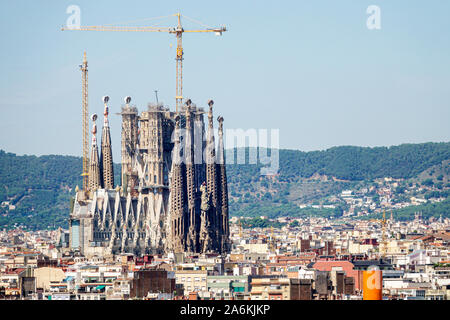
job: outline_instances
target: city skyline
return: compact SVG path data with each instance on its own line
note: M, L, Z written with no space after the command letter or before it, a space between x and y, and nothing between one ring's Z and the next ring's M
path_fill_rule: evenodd
M293 300L293 309L298 311L296 300L427 300L436 302L450 299L450 116L448 84L450 80L450 3L398 0L287 1L266 3L253 0L222 3L199 0L188 2L87 0L39 1L18 0L4 5L0 15L2 41L0 99L0 300L130 301L145 300L174 300L161 306L164 315L212 317L243 316L279 317L292 311L275 301ZM108 308L98 308L103 317Z

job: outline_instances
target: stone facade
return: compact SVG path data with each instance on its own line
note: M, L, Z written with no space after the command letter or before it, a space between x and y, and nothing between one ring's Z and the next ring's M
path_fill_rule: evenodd
M172 112L160 105L149 105L147 110L139 115L136 108L128 106L131 98L127 97L121 113L122 119L122 159L121 186L114 189L114 178L112 160L111 139L109 133L108 108L105 102L105 118L103 128L100 161L96 161L95 124L90 167L89 192L78 191L70 218L71 246L85 254L96 252L101 248L108 253L132 253L137 254L178 252L204 253L211 252L226 253L230 250L228 222L228 194L223 141L223 117L218 118L219 124L218 157L216 162L216 154L213 123L213 102L209 101L208 130L206 134L203 116L204 110L195 106L189 99L178 113ZM102 180L97 182L96 171Z

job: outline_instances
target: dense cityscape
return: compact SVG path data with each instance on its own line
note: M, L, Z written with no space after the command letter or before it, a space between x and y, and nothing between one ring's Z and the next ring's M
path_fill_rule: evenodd
M290 300L331 299L362 300L362 272L370 267L382 269L383 299L446 300L449 294L450 268L449 253L450 235L448 231L450 219L422 219L418 213L414 221L400 222L389 216L383 221L357 221L346 218L329 220L324 218L292 219L284 218L279 222L291 222L282 228L243 228L241 219L232 218L230 226L232 245L232 251L225 256L217 254L190 254L145 255L138 257L128 254L84 257L68 247L69 235L67 230L28 232L21 230L1 231L0 236L1 241L0 256L0 294L3 299L83 300L126 299L181 299ZM294 221L298 221L297 227L291 227Z
M190 5L185 9L204 17L213 27L171 9L172 14L114 24L100 18L124 21L126 14L138 18L142 12L163 10L144 1L136 5L110 4L106 8L81 0L84 6L43 4L33 11L42 13L44 30L33 24L41 38L27 33L33 19L21 20L22 5L10 5L11 15L2 19L23 26L11 29L12 38L4 31L5 43L11 44L10 62L3 67L8 78L0 87L2 114L0 157L0 301L11 306L24 301L106 301L151 301L138 304L161 307L168 317L228 315L239 316L280 315L288 301L336 301L342 307L346 301L392 300L450 301L450 147L448 125L448 73L442 72L447 53L439 38L448 20L437 16L446 10L431 4L406 14L400 4L353 4L330 1L327 10L314 3L265 4L222 7L222 3ZM408 23L421 19L423 12L433 18L418 33ZM155 31L170 38L170 42L156 38ZM306 302L288 303L297 311ZM169 52L173 82L168 81ZM101 25L88 24L84 17L98 21ZM27 52L32 58L23 59L18 52ZM61 27L56 27L62 18L67 19ZM222 17L231 27L221 24Z

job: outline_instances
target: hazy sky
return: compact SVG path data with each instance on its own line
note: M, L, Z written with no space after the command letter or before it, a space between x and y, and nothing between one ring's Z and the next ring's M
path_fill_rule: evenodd
M323 149L339 145L375 146L450 140L450 2L446 0L386 0L220 1L28 1L2 1L0 20L2 45L0 52L1 75L0 80L0 149L19 154L60 154L81 155L81 73L78 66L86 49L89 66L89 113L99 113L101 130L103 104L100 97L109 94L113 145L115 162L120 162L120 117L114 113L118 112L128 94L141 112L155 97L154 90L158 90L158 99L174 109L175 81L175 36L164 33L136 33L60 31L69 16L66 12L68 5L78 5L81 10L81 25L101 25L168 15L178 12L212 26L226 26L228 30L220 37L213 34L184 34L184 95L203 108L211 97L215 102L215 118L220 114L225 118L224 128L280 128L280 147L307 151ZM366 23L369 16L365 11L369 5L377 5L381 10L381 30L368 30ZM163 26L176 26L176 17L161 20ZM184 29L201 28L185 19ZM152 24L144 21L140 25Z

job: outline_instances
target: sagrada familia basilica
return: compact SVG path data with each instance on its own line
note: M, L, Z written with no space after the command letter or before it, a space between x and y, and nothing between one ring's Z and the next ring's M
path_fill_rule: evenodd
M126 97L120 113L122 120L121 143L121 166L120 185L115 186L109 119L108 97L104 97L104 115L100 149L96 139L97 128L95 123L98 116L93 115L92 143L90 152L87 190L77 190L69 218L70 238L70 247L86 255L107 253L111 254L130 253L138 255L187 252L194 253L225 253L230 251L227 177L226 172L223 137L223 117L218 117L218 140L216 144L214 132L213 101L208 102L209 111L197 107L188 99L179 112L173 112L161 105L149 104L147 110L139 114L137 108L130 105L131 97ZM204 114L207 114L207 130L205 130Z

